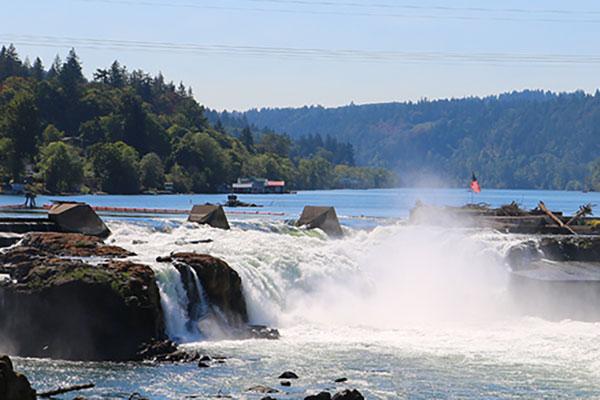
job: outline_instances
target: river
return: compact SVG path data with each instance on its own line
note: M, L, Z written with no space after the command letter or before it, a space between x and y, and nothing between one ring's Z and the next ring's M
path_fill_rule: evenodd
M224 231L186 223L184 216L137 218L105 217L113 234L107 241L136 252L135 260L151 265L157 274L169 335L187 348L228 357L224 364L201 370L193 364L162 365L71 362L16 358L16 367L29 376L37 390L93 381L98 386L85 394L96 399L121 399L137 391L151 399L212 398L220 395L243 399L259 399L264 397L244 390L260 383L283 391L273 396L280 399L298 399L321 390L357 388L369 399L494 398L600 398L600 323L559 320L548 321L522 312L506 290L507 270L503 257L509 247L527 237L500 235L495 232L408 226L405 221L416 200L434 204L460 205L471 201L471 194L465 190L419 189L302 192L292 195L239 196L243 201L261 204L266 215L229 214L232 230ZM280 328L281 340L229 340L224 333L201 326L191 330L185 315L185 297L176 275L153 260L176 250L203 252L223 258L241 275L251 321ZM485 190L472 200L497 206L514 200L529 209L542 199L550 209L573 213L584 203L600 204L599 193L541 191ZM188 209L194 204L225 201L225 195L175 195L171 196L80 196L68 198L96 205L182 209ZM344 239L329 239L324 235L291 227L285 221L296 218L304 205L335 205L345 231ZM280 387L277 375L291 369L301 377L289 388ZM22 203L22 198L0 197L0 204ZM38 204L58 199L40 196ZM348 383L333 383L339 377L348 377ZM201 239L213 239L212 243L197 243Z

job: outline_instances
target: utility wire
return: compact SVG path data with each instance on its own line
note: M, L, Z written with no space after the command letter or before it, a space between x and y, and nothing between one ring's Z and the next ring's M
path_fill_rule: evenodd
M453 11L484 12L489 15L467 15L429 14L418 13L374 12L313 9L300 9L228 6L205 4L186 2L170 2L150 0L72 0L77 2L90 3L100 3L114 5L179 8L247 12L294 14L344 16L373 17L411 19L455 20L470 21L485 20L527 22L558 23L590 23L595 24L600 23L600 18L587 18L586 15L600 15L600 11L578 12L569 12L565 10L502 9L482 8L468 8L446 7L441 6L431 7L412 5L399 6L380 4L373 5L370 7L396 9L402 9L414 11ZM327 1L314 3L301 0L291 0L286 2L271 0L248 0L256 3L291 4L298 4L307 5L311 4L332 6L335 4ZM581 15L583 18L561 18L549 16L527 17L536 13L547 14ZM352 3L338 3L337 6L356 7L365 8L369 6ZM528 14L523 17L497 14L498 13Z
M0 41L25 46L68 48L73 47L97 50L139 51L176 53L202 55L224 55L240 57L274 58L346 62L350 61L380 63L409 63L432 64L444 63L457 64L525 65L569 66L578 65L600 65L600 55L582 54L535 54L513 53L473 53L394 51L346 49L304 48L286 47L242 46L219 44L207 44L106 39L82 38L59 36L46 36L20 35L0 33Z

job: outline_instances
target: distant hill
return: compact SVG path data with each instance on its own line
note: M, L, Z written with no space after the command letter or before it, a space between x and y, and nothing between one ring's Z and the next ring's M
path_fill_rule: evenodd
M475 171L485 187L508 188L576 189L591 185L591 163L600 156L600 92L593 95L577 92L561 94L539 91L523 91L482 98L476 98L362 105L351 105L335 108L313 107L251 110L237 116L260 128L267 127L295 138L313 134L328 136L354 145L356 164L391 168L398 171L405 184L415 184L425 176L435 176L447 185L462 185Z

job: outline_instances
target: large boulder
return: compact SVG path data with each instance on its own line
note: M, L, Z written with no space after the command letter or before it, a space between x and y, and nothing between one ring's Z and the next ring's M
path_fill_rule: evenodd
M209 225L216 228L222 229L229 230L230 228L228 221L222 206L218 205L194 205L188 217L188 221L203 224Z
M237 272L233 269L224 261L220 259L209 255L203 254L180 252L182 253L175 253L168 257L161 258L160 261L171 262L178 269L184 279L190 279L189 268L193 269L201 284L203 293L210 306L218 308L219 314L224 315L230 325L234 327L240 327L246 325L248 321L247 311L245 299L242 290L242 282L240 277ZM194 286L186 284L186 289ZM194 294L189 297L194 298L197 294Z
M9 357L4 355L5 356L0 356L0 399L5 400L36 400L36 393L32 388L27 378L23 375L14 371L12 362Z
M63 232L70 232L102 237L106 237L110 235L110 231L104 223L90 206L84 203L70 202L58 203L53 205L48 212L48 216L49 220L55 223L57 227Z
M339 237L344 235L334 207L305 206L300 218L295 225L300 226L305 226L309 229L313 229L318 228L322 230L330 236Z
M94 242L97 253L84 241L79 249L85 249L86 256L96 256L93 265L84 259L73 259L71 250L78 255L78 246L61 248L57 237L30 236L22 247L18 246L2 256L2 270L10 275L11 279L0 284L0 350L22 356L80 360L112 360L117 361L133 359L142 344L165 338L163 317L159 293L154 273L148 266L112 259L102 258L102 243ZM117 252L116 248L111 247L111 253ZM62 238L67 243L71 243L70 239Z

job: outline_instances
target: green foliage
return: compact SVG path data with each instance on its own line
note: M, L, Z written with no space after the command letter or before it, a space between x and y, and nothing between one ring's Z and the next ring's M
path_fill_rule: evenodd
M20 179L25 167L36 161L37 176L43 178L46 190L51 192L92 191L133 194L143 189L162 189L167 179L177 192L213 192L221 190L240 177L251 176L286 181L290 189L338 187L351 180L355 186L386 185L374 170L351 169L351 173L343 169L338 176L334 167L338 164L354 164L352 146L328 137L324 140L318 135L295 143L290 137L267 130L258 131L242 119L223 113L223 124L216 118L213 129L207 120L205 109L193 99L191 88L165 81L163 75L152 76L140 70L129 71L116 60L109 68L96 70L91 81L86 80L76 50L69 51L64 63L58 55L46 72L39 57L32 65L22 62L13 46L0 48L0 174L2 179Z
M59 141L64 138L65 135L64 132L58 130L54 125L50 124L43 130L42 135L42 140L44 145L48 144L52 142L56 142Z
M591 95L580 92L556 94L538 91L523 91L482 98L474 98L349 106L334 108L313 107L252 110L239 116L244 122L285 132L300 142L309 143L301 139L319 132L325 137L330 136L339 141L353 143L357 164L398 170L405 184L417 183L423 175L436 176L448 184L462 186L468 185L471 172L476 171L483 187L558 189L581 187L588 173L588 166L600 153L600 92ZM352 164L338 159L329 161L335 163ZM226 127L229 120L219 115ZM323 144L323 148L332 151Z
M148 189L162 189L164 185L165 179L164 167L160 158L156 153L148 153L140 160L140 175L142 187Z
M92 162L94 174L98 181L101 190L110 194L134 194L139 192L140 188L139 163L139 156L136 150L132 147L122 142L96 144L91 151Z
M192 187L192 183L191 179L185 170L179 164L175 164L172 168L167 178L173 185L173 190L177 193L189 193Z
M40 162L38 163L38 167L43 178L47 190L54 193L58 193L77 192L83 181L83 162L81 158L77 153L76 149L73 147L61 142L52 142L42 149Z

